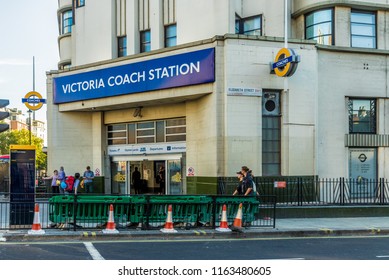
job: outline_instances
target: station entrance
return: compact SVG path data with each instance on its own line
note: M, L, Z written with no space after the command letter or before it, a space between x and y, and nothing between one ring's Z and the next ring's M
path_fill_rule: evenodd
M130 156L113 156L111 162L111 176L112 180L111 185L111 193L114 194L124 195L133 194L184 194L183 162L181 154L176 156L173 155L165 156L152 156L148 157Z

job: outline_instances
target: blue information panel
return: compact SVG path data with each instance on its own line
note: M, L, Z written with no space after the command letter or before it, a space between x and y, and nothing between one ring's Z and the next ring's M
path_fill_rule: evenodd
M26 149L22 145L21 147L11 148L10 153L10 193L11 191L10 202L11 207L10 216L10 225L27 225L31 226L33 222L35 195L35 149Z
M215 82L215 49L211 48L177 55L133 63L119 66L59 77L53 79L54 103L56 104L122 95L164 89L192 85Z

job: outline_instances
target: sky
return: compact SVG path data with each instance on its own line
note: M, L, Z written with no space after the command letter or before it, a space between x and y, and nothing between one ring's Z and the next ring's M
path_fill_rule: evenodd
M18 108L28 117L26 106L22 102L22 98L29 92L33 90L33 57L35 57L35 91L39 92L43 98L47 98L46 87L46 72L52 70L57 70L59 58L57 41L58 35L58 26L57 15L58 1L54 0L20 0L16 1L6 1L1 5L0 14L1 29L0 36L0 99L9 99L10 103L9 108ZM47 108L45 104L40 110L36 111L35 119L47 122L46 117Z

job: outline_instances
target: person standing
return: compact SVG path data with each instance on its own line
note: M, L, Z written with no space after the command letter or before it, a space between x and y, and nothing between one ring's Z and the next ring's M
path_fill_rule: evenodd
M94 174L92 170L91 172L90 166L87 166L83 176L84 178L84 185L86 193L92 193L93 191L93 184Z
M158 179L157 177L160 187L159 191L160 193L161 194L165 194L165 169L163 165L161 165L158 174Z
M53 194L58 194L59 192L59 185L57 181L58 180L59 182L58 177L58 170L54 170L53 175L49 177L44 177L43 179L47 180L51 179L52 180L51 183L52 194L55 195Z
M132 174L132 183L134 187L135 193L136 194L140 194L141 192L141 174L138 169L138 167L135 167L135 169L133 173Z
M66 172L65 174L64 168L65 167L61 166L59 171L58 174L58 178L56 178L60 181L59 190L60 193L62 194L66 193L64 192L64 188L61 187L61 183L63 186L62 182L63 183L65 184L66 176Z
M74 185L73 187L75 196L76 194L77 196L77 191L81 181L80 177L80 173L75 173L74 177L75 177Z

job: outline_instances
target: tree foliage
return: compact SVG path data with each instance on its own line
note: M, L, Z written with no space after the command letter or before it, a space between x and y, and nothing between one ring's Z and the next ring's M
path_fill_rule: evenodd
M0 154L4 155L5 154L9 154L9 149L10 145L30 145L30 132L26 128L21 130L17 130L7 131L0 134ZM47 156L43 151L43 139L39 138L34 135L31 135L31 145L34 145L36 148L36 169L46 169L46 160Z

